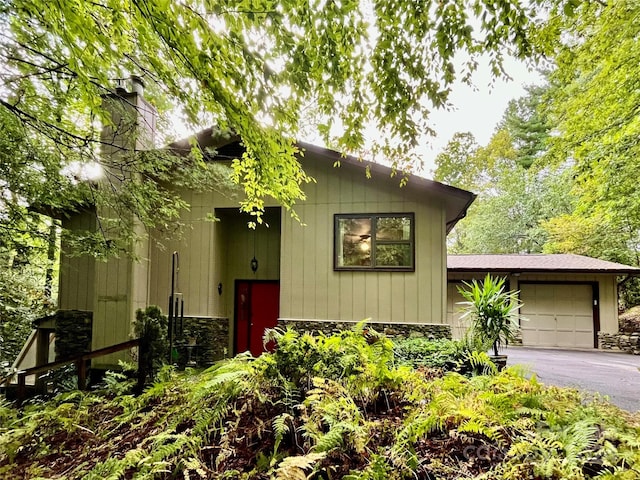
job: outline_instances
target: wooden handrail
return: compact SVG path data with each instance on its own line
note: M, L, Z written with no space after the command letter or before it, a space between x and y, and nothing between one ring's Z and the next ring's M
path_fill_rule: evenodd
M63 360L53 362L19 371L15 373L18 375L17 398L19 406L26 396L26 377L30 375L35 375L60 368L67 365L76 364L78 380L78 389L83 390L86 386L86 360L106 355L138 346L140 343L140 339L135 339L106 347Z

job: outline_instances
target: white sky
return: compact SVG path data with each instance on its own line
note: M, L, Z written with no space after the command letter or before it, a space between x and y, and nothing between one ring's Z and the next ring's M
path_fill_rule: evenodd
M437 137L426 139L419 151L424 154L425 168L424 175L429 177L434 165L434 159L444 148L453 135L457 132L471 132L479 145L486 145L494 132L496 125L500 121L509 101L525 95L524 86L541 82L541 77L537 72L528 70L525 64L509 57L505 64L505 70L512 77L512 81L496 81L490 86L492 77L488 66L481 63L474 77L475 89L459 83L454 86L450 98L450 102L453 106L452 111L436 111L431 113L431 125L437 133Z

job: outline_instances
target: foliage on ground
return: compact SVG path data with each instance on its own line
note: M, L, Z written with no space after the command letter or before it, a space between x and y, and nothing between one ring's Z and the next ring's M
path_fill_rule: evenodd
M509 479L534 478L637 478L640 473L640 419L599 399L587 400L574 390L545 387L513 366L498 374L465 376L453 371L440 376L425 366L417 369L397 364L391 340L361 326L354 331L329 336L301 334L288 330L271 332L270 337L277 342L278 350L255 359L245 353L199 373L161 370L155 384L140 395L70 392L44 404L27 406L20 412L6 404L0 406L0 478L84 478L343 479L348 480L458 478Z
M619 315L619 331L627 333L640 332L640 306L636 306L627 310Z

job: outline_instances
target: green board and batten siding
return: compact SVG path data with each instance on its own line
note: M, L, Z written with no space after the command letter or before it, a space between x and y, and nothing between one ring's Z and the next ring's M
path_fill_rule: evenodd
M62 310L75 310L92 311L94 303L95 260L92 256L86 255L79 256L72 254L72 249L69 243L69 239L63 230L61 241L61 252L59 280L58 308ZM63 219L63 228L70 230L95 230L95 216L93 212L86 211Z
M317 182L306 186L307 200L295 208L305 225L301 224L287 215L283 215L280 317L289 320L341 320L356 321L369 317L374 322L409 323L442 323L444 317L446 276L445 219L444 208L436 198L429 198L427 193L408 188L398 188L399 178L386 178L378 174L372 179L367 179L363 170L345 166L335 169L329 161L309 161L303 165ZM333 271L334 242L334 214L363 213L402 213L415 212L415 272Z
M367 180L363 171L344 167L334 169L328 161L305 161L305 168L318 182L306 185L307 200L296 207L301 223L282 210L280 244L278 253L278 222L266 218L271 228L258 227L255 234L246 228L246 218L229 213L235 208L235 201L216 194L184 196L193 206L182 219L188 224L181 241L164 243L164 250L152 247L149 303L165 304L170 285L170 255L174 250L180 253L179 289L184 293L186 315L233 318L233 279L280 279L280 317L301 320L358 320L371 317L372 321L406 323L442 322L445 298L445 277L444 212L437 201L421 198L412 190L398 187L398 179ZM339 213L416 212L416 272L334 272L333 267L333 215ZM254 234L259 267L255 275L248 267L253 254L253 240ZM214 211L220 222L205 221L206 214ZM216 291L219 283L223 286L221 295Z
M237 199L216 193L183 192L183 196L192 207L180 217L185 227L179 238L157 244L157 234L137 247L143 263L136 264L124 259L113 259L106 263L80 260L67 263L67 273L61 273L61 282L69 283L62 291L60 308L95 310L93 348L128 340L131 329L131 322L136 308L155 303L166 312L171 281L171 253L179 251L179 268L176 290L183 293L186 316L234 320L234 280L239 279L280 280L280 318L292 320L357 321L366 318L383 323L444 323L446 308L446 216L443 200L426 189L397 186L400 180L376 172L373 179L367 179L363 168L351 166L333 167L332 162L313 154L303 159L305 169L317 181L304 186L308 199L295 207L300 223L283 210L273 208L267 212L270 228L258 227L255 233L246 227L246 219L237 212ZM363 213L415 213L415 272L376 272L333 271L334 214ZM254 235L259 269L254 275L248 263L253 256ZM219 222L207 221L207 215L213 213L220 218ZM82 288L94 290L94 304L88 291L82 294ZM72 294L77 298L66 301L64 296ZM77 270L73 276L68 274L70 268ZM222 294L218 293L218 284L222 284Z

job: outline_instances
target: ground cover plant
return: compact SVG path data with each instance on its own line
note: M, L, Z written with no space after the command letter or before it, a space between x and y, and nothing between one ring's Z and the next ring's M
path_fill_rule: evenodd
M640 418L599 399L585 399L576 391L544 386L514 366L496 374L496 369L484 369L485 375L445 372L443 368L412 367L399 360L390 339L360 325L354 330L329 336L300 334L290 330L272 330L267 337L277 343L277 350L255 359L245 353L201 372L176 372L167 366L158 373L155 383L137 397L115 387L117 377L109 377L109 387L102 392L62 394L46 404L29 405L19 412L8 404L0 404L0 478L74 478L342 479L348 480L466 478L490 479L633 478L640 476ZM486 354L469 354L478 362L486 358Z

